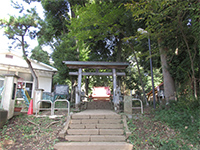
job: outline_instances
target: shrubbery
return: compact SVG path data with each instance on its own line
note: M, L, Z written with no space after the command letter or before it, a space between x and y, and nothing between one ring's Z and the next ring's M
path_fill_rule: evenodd
M175 129L180 132L181 139L182 138L190 142L195 145L200 143L200 102L197 100L191 101L187 101L183 99L176 102L171 102L170 105L170 109L163 109L156 111L155 112L155 119L163 122L170 126L170 127Z

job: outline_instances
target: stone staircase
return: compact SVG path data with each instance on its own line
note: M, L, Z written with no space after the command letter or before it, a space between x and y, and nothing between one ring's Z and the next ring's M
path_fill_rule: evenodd
M99 109L104 109L111 110L112 109L112 105L110 101L105 101L101 100L103 101L96 101L88 102L87 105L87 109L96 109L94 110Z
M67 142L57 143L54 147L55 149L62 150L112 150L110 149L117 150L132 150L132 145L128 143L126 143L126 137L124 134L124 125L122 120L121 115L118 114L110 110L87 110L80 113L73 114L69 123L67 131L67 136L66 134L65 138Z

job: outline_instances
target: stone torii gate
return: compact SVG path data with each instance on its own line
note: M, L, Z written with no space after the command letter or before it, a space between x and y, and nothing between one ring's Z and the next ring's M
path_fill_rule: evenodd
M78 72L69 72L69 75L77 75L78 77L78 86L77 84L78 90L78 95L76 98L75 103L77 106L80 102L81 96L81 87L82 77L83 75L90 76L112 76L113 78L113 99L114 105L120 104L119 103L119 99L117 99L117 95L116 91L117 87L117 76L125 76L125 72L116 72L116 69L124 69L130 64L127 62L110 62L84 61L63 61L64 65L65 63L69 69L78 69ZM83 69L87 69L85 68L90 69L95 69L98 71L94 72L83 72L82 68ZM112 69L112 72L99 72L98 69Z

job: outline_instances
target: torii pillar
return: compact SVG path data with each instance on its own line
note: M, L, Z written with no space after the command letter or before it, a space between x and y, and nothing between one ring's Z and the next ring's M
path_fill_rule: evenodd
M116 69L112 69L112 72L113 76L112 74L113 78L113 102L115 106L118 104L119 104L119 99L117 99L117 95L116 91L117 85L117 80Z
M76 92L76 98L75 102L76 106L80 103L81 95L81 88L82 74L82 68L79 68L78 71L78 84Z
M81 100L81 85L82 75L89 76L112 76L113 78L113 102L116 108L119 103L119 99L117 95L117 76L125 76L125 72L116 72L116 69L121 70L121 69L125 69L129 64L128 62L106 62L88 61L63 61L63 63L65 63L69 69L78 69L78 72L69 72L69 75L78 75L78 84L76 92L76 96L75 103L77 107ZM90 69L112 69L112 72L98 72L100 71L94 72L81 72L83 71L81 70L85 68Z

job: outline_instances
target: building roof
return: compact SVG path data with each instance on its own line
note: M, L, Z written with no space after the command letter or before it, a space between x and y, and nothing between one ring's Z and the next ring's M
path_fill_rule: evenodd
M159 85L154 88L156 92L157 90L158 86L160 89L160 86L164 85L164 83L162 81ZM153 90L152 90L145 95L149 96L152 92L153 94Z
M64 61L62 62L68 66L66 67L69 67L71 69L86 68L95 69L115 69L113 68L118 69L124 69L129 66L129 63L127 62L108 62L92 61Z
M13 52L7 51L3 51L5 52L0 52L0 69L8 67L12 68L21 69L19 68L24 69L28 69L28 65L22 56ZM28 59L31 61L32 67L36 70L55 72L57 72L57 69L51 66L41 62L36 61L38 60Z

